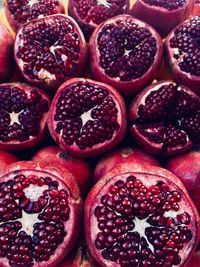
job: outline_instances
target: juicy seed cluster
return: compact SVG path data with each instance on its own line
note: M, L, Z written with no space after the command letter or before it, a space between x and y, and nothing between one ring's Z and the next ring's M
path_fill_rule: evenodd
M90 23L91 22L98 25L99 24L109 18L116 16L125 12L126 2L126 0L120 0L116 2L115 0L100 1L94 0L79 0L74 2L76 9L76 10L81 19L85 21L86 23Z
M17 51L16 53L17 57L23 61L23 71L29 78L44 81L47 85L53 80L63 81L73 73L76 68L79 61L80 44L79 35L77 34L77 30L73 24L68 18L59 16L61 17L52 17L52 19L47 19L43 18L24 26L19 37L21 44L17 47Z
M167 150L167 148L171 147L175 147L179 145L185 145L189 139L196 144L200 142L200 100L198 96L192 94L188 91L181 90L179 86L175 84L171 83L167 85L162 85L155 90L153 90L146 96L144 104L139 105L138 110L138 119L136 120L136 124L140 132L148 139L158 144L163 142L163 150Z
M112 78L116 78L119 77L121 81L130 81L138 78L144 75L152 65L156 56L157 50L157 43L155 38L154 38L149 30L135 23L130 17L125 20L119 20L114 23L107 24L103 27L99 33L97 41L98 43L100 66L105 70L105 74Z
M47 100L43 98L41 94L36 90L32 90L29 95L23 90L16 86L14 87L0 87L0 141L3 142L18 141L22 142L27 140L38 135L40 131L40 126L44 113L47 113L49 109L49 105Z
M22 174L18 174L13 179L6 182L2 182L0 186L0 245L1 249L0 253L0 257L7 257L11 267L33 266L35 262L47 261L57 248L62 242L67 233L64 226L64 222L68 221L70 212L69 205L69 197L68 192L63 189L58 189L59 183L50 177L37 176L32 174L26 176ZM35 195L40 191L42 193L36 197ZM30 215L30 219L26 217Z
M118 110L116 106L116 103L111 94L105 89L95 86L91 85L88 83L79 82L79 83L73 85L65 88L60 95L57 101L56 106L56 111L54 117L55 121L57 121L56 132L60 134L66 144L70 146L76 144L79 148L83 150L92 147L97 144L103 143L107 140L112 139L114 132L119 129L118 118Z
M95 208L95 215L99 230L96 236L95 245L98 250L101 250L101 254L104 259L115 262L123 267L137 266L138 267L150 266L163 267L170 267L179 265L181 261L180 252L184 247L192 238L193 234L189 226L191 220L190 215L186 212L181 212L179 204L181 200L181 194L175 190L170 190L169 186L162 181L158 181L155 185L148 187L143 184L142 181L134 176L129 176L125 181L119 180L110 186L108 193L102 196L100 205Z
M162 7L170 11L171 11L184 6L186 4L186 0L175 0L177 1L171 0L143 0L145 3L149 5L158 7Z
M8 0L8 7L10 12L13 16L14 20L18 22L20 25L37 18L42 15L43 16L56 14L57 13L57 9L59 6L59 1L57 0L38 0L32 4L31 5L32 0L22 0L18 2L14 0Z
M181 26L176 29L175 33L171 39L170 40L170 47L174 50L173 54L174 58L178 61L178 65L182 71L195 76L200 77L200 67L199 69L200 63L200 15L198 15L186 21Z

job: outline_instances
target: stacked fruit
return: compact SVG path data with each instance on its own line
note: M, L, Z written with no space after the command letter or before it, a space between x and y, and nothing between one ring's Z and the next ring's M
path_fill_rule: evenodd
M199 253L194 254L199 242L200 180L200 25L199 1L191 0L138 0L130 2L126 0L87 0L65 0L5 0L4 7L1 11L0 36L0 215L0 267L62 267L66 266L115 267L187 267L200 266Z

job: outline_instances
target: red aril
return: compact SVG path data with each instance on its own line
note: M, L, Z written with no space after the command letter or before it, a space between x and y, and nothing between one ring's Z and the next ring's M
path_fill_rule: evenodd
M4 171L8 165L12 164L13 163L18 161L19 160L16 155L7 151L0 151L0 173L3 172L4 172Z
M87 46L83 34L75 20L69 16L66 16L61 14L57 14L33 20L23 25L17 33L15 41L14 52L16 62L23 76L27 82L43 88L46 90L56 90L63 82L71 77L78 76L84 69L87 59Z
M64 168L68 171L72 173L74 177L80 188L82 195L85 195L89 188L91 180L91 169L89 165L86 160L77 158L72 156L66 151L65 151L57 146L49 146L43 148L36 152L34 156L32 158L33 161L45 161L50 164L52 161L54 164L58 164L58 166L62 166Z
M24 83L5 83L0 85L0 150L6 150L28 148L32 147L39 143L44 137L46 130L46 122L50 104L50 100L49 96L45 94L42 90Z
M121 95L112 87L106 84L88 79L80 78L75 78L67 81L60 86L53 99L48 120L48 127L53 138L62 149L67 151L71 154L78 157L91 157L107 151L114 147L124 138L126 131L126 109L124 101Z
M100 178L101 178L105 175L110 171L118 166L118 165L126 163L131 163L131 164L135 163L139 163L145 166L145 165L149 165L160 166L159 162L150 155L145 152L144 151L137 148L131 147L125 147L118 149L110 152L102 156L95 167L94 172L93 179L94 183L98 182Z
M51 15L58 13L64 13L64 7L61 1L62 0L5 0L5 13L9 23L15 32L16 31L18 30L20 26L31 20Z
M134 164L124 164L115 168L101 179L92 189L88 195L85 204L85 235L88 248L91 254L98 263L105 267L134 266L150 266L169 267L176 266L181 267L185 266L194 252L197 245L199 232L199 218L198 213L193 203L184 186L176 176L164 169L154 166L145 166Z
M132 95L141 90L145 86L151 83L153 79L154 79L161 64L162 59L163 45L162 40L158 33L149 25L129 15L120 15L106 21L97 27L93 33L89 41L91 74L95 79L109 84L115 87L124 95Z
M132 124L130 131L134 139L147 151L152 154L157 154L169 156L184 152L192 148L192 144L196 145L200 143L200 97L198 96L188 88L182 85L178 85L174 81L166 80L154 83L143 90L132 102L129 109L129 119Z
M50 165L25 161L21 161L10 166L1 177L0 186L0 207L1 211L0 218L0 229L1 235L0 242L1 246L0 257L1 266L6 267L11 266L54 267L69 253L79 238L79 234L78 230L81 222L81 217L82 201L79 195L79 191L78 187L70 173L63 169L54 165Z
M194 150L189 152L188 152L178 156L172 158L168 160L166 167L166 168L180 178L181 180L184 184L195 204L200 214L200 196L199 192L200 188L200 151L198 150Z
M82 0L69 0L69 13L78 23L81 27L86 37L89 37L95 28L100 24L106 20L117 15L125 13L129 10L129 0L95 0L86 1Z
M131 15L146 22L156 29L162 36L166 36L176 25L188 18L188 16L192 13L194 5L194 0L179 0L175 1L167 0L162 1L154 0L136 0L130 12Z
M199 87L200 81L200 70L199 66L200 62L200 47L199 43L200 29L200 15L196 15L198 16L191 17L187 20L177 26L167 37L165 44L165 50L166 54L165 59L170 72L171 72L176 81L187 86L199 95L200 95L200 91Z

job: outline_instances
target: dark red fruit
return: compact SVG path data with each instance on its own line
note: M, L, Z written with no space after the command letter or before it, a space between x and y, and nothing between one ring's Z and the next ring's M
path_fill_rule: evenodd
M179 85L169 80L168 80L155 83L145 89L135 98L130 106L129 114L129 118L132 123L132 126L130 130L133 137L145 150L152 154L173 155L187 151L195 144L195 145L200 143L200 98L188 88L182 85Z
M61 168L40 163L26 162L20 162L12 165L7 169L1 178L0 187L0 244L1 248L0 253L0 266L3 267L23 267L54 267L70 252L79 236L78 230L81 222L81 217L82 201L79 195L78 187L71 175L71 174Z
M49 164L52 162L61 166L73 174L74 177L80 188L82 195L85 195L89 188L91 180L91 169L88 163L83 159L76 158L72 156L66 151L56 146L49 146L43 148L36 152L32 159L34 161L45 161L49 163Z
M62 0L5 0L5 13L9 23L15 32L16 31L17 31L20 26L31 20L59 13L64 13L64 7L61 1Z
M18 161L19 160L16 155L15 155L12 153L5 151L0 151L0 174L5 171L6 167L11 164Z
M112 87L106 84L88 79L80 78L73 78L61 85L56 93L52 102L48 121L48 125L51 135L61 148L78 157L91 157L102 153L109 150L117 145L123 138L126 132L126 109L124 101L121 95Z
M166 36L175 26L184 20L188 18L188 16L192 13L194 5L194 0L179 0L175 1L171 0L162 0L164 1L156 0L136 0L130 12L131 15L146 22L155 28L162 36Z
M167 163L166 168L180 178L183 183L188 191L197 208L200 214L200 161L200 151L198 150L193 150L193 151L185 153L185 154L171 158Z
M199 225L199 217L196 209L184 186L176 176L164 169L153 166L145 166L134 164L124 164L114 169L100 180L92 189L88 195L85 204L85 235L88 248L91 254L97 262L106 267L142 267L151 266L162 267L184 267L194 252L198 241Z
M89 42L90 52L90 60L92 76L98 80L109 84L115 87L124 95L130 95L134 94L140 90L146 85L151 83L154 78L161 63L162 57L163 46L161 37L159 35L152 27L145 23L128 15L120 15L106 21L96 28L91 37Z
M77 23L71 17L59 14L33 20L23 25L17 33L15 41L15 50L14 48L15 59L24 78L30 83L42 87L47 90L50 89L57 89L58 86L66 80L80 74L84 68L87 58L87 46L83 35Z
M12 73L13 63L13 54L14 40L7 28L0 22L0 83L8 81Z
M45 133L47 117L49 109L50 104L50 100L48 96L41 90L35 87L22 83L5 83L0 85L0 149L4 150L19 149L25 148L32 147L40 142L43 138Z
M187 86L200 95L200 86L199 88L200 80L200 46L199 42L200 38L200 15L190 18L179 25L169 34L166 40L165 44L166 58L166 62L168 67L176 81L177 81Z
M143 165L143 166L147 165L160 166L159 162L150 155L143 151L139 149L131 147L124 147L119 149L111 151L111 152L104 155L102 157L97 163L97 165L95 166L93 178L95 184L101 178L108 173L108 172L122 164L127 163L133 164L134 163L138 163Z
M117 15L125 13L129 10L129 1L127 0L93 0L86 1L84 0L69 0L69 13L78 23L81 27L86 36L89 37L93 31L99 24L108 19Z

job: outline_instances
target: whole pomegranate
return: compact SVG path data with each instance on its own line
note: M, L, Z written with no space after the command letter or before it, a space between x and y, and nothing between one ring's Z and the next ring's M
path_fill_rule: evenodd
M188 152L178 156L172 158L167 162L166 167L169 170L181 179L189 193L195 204L200 214L200 196L199 192L200 188L200 150L194 150L189 152Z
M184 186L176 176L166 170L156 166L145 166L125 163L112 170L101 179L92 189L88 195L85 204L85 235L88 248L91 254L98 263L105 267L146 266L169 267L176 266L181 267L185 266L194 252L198 242L199 226L199 217L196 209Z
M43 88L46 90L56 90L59 85L71 77L79 75L84 68L87 58L87 46L83 34L78 25L73 18L60 14L52 15L30 21L22 26L17 33L15 41L14 52L16 62L25 80L30 83Z
M14 40L11 34L8 30L3 24L4 23L0 22L0 83L8 81L12 73L13 65L14 62L13 55Z
M88 1L80 0L69 0L69 13L78 23L81 27L86 36L89 38L94 29L101 23L106 20L112 17L128 12L129 8L129 0L110 0L102 1L92 0Z
M50 104L50 100L49 96L45 94L42 90L24 83L5 83L0 85L0 150L6 150L28 148L32 147L39 143L43 138L45 134L46 130L46 122Z
M5 0L5 13L9 23L15 32L16 31L17 31L19 27L29 21L40 17L52 15L58 13L64 13L64 7L61 1L62 0L9 0Z
M48 120L48 127L52 136L54 139L62 149L67 151L71 154L78 157L91 157L107 151L114 147L124 138L126 131L126 109L124 101L121 95L112 87L106 84L88 79L80 78L75 78L67 81L60 86L53 99Z
M85 195L89 188L91 180L91 169L89 165L86 160L77 158L72 156L66 151L65 151L57 146L49 146L41 149L35 153L31 160L36 161L45 161L49 163L49 164L52 162L61 166L73 174L74 177L80 188L82 195Z
M0 175L2 171L3 172L4 172L7 166L13 163L18 161L19 160L18 157L14 154L7 151L0 151Z
M70 173L60 167L58 169L56 166L40 163L22 161L9 166L0 179L0 208L1 212L0 217L0 244L1 248L0 255L0 267L26 266L35 267L54 267L70 252L79 237L78 230L80 226L81 220L82 201L79 195L79 191L78 187Z
M176 84L174 81L166 80L154 83L143 90L131 103L129 111L129 119L132 124L130 131L134 139L147 151L152 154L157 154L169 156L184 152L191 149L192 145L196 145L200 143L200 97L198 96L188 88L182 85Z
M177 26L168 36L165 43L165 47L166 57L165 56L166 63L175 80L187 86L200 95L200 86L199 88L200 80L200 70L199 66L200 62L200 47L199 43L200 33L200 15L196 15L198 16L191 17L187 20Z
M96 183L101 178L114 168L121 164L127 163L131 163L131 164L135 163L139 163L145 166L145 165L149 165L160 166L159 162L150 155L145 152L144 151L134 147L124 147L117 149L110 152L102 156L95 167L94 172L93 178L93 182Z
M119 15L106 21L98 26L93 33L89 41L90 55L90 67L93 78L111 85L118 89L123 95L132 95L142 89L145 85L150 84L156 75L161 63L162 59L163 45L162 40L158 33L149 25L129 15Z
M186 19L192 13L194 6L194 0L176 0L178 1L165 0L161 1L157 0L136 0L130 12L131 15L146 22L155 28L162 36L166 36L175 26Z

